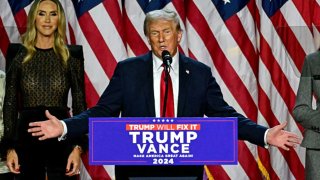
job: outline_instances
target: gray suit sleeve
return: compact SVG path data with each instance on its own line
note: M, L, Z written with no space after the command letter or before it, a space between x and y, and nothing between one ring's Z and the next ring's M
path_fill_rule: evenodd
M302 125L305 129L314 130L312 131L320 132L319 130L320 122L320 111L312 108L312 102L314 91L314 79L313 77L318 70L319 74L320 74L319 68L317 71L316 69L316 63L320 63L319 54L320 53L313 53L315 54L308 55L305 60L304 63L301 75L295 106L293 110L293 115L296 121Z

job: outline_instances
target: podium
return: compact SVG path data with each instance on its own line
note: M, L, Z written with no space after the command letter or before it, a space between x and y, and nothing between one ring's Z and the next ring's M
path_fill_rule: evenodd
M143 180L168 180L183 179L190 180L202 179L204 171L204 165L208 165L237 164L238 155L237 138L238 140L237 125L237 118L144 118L89 118L89 165L115 165L115 171L116 179Z

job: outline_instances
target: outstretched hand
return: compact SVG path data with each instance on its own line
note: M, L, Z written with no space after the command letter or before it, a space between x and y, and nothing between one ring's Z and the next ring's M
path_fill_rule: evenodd
M29 127L28 132L32 134L32 136L38 136L39 138L39 140L43 140L47 139L61 136L63 132L63 126L59 119L58 119L54 116L50 114L48 110L46 110L45 113L48 120L44 121L34 122L29 123Z
M274 146L281 148L287 151L289 151L293 146L293 148L297 146L297 145L301 143L301 138L300 140L299 136L294 133L293 133L283 130L283 128L285 128L287 124L287 122L285 122L281 124L273 127L274 128L271 128L267 134L267 143Z

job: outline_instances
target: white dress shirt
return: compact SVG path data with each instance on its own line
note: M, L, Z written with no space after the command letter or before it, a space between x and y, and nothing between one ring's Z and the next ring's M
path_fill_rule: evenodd
M163 61L154 54L152 55L153 59L153 78L155 107L156 118L161 116L160 109L160 85L161 75L164 68L163 66L162 68ZM179 53L175 53L177 54L172 57L172 61L170 69L170 75L172 82L173 91L174 103L174 113L176 118L177 116L178 99L179 87Z

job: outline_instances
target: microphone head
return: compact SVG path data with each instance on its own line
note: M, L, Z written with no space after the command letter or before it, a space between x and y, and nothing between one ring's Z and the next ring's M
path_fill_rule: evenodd
M162 59L164 64L169 65L172 63L172 58L169 52L170 51L164 50L162 52Z

